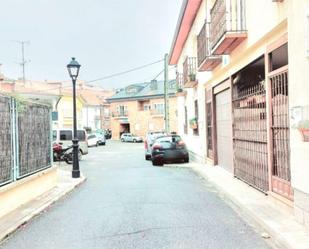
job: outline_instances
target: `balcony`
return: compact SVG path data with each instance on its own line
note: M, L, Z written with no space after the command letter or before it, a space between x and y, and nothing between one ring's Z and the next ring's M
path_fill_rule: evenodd
M112 112L112 117L115 118L119 118L128 117L128 111L115 111L117 112Z
M164 109L151 109L151 115L157 117L163 117L164 115Z
M210 43L212 54L216 55L220 55L229 54L243 41L247 38L247 32L245 28L245 17L244 0L216 0L215 4L211 10L210 37Z
M177 89L176 96L183 96L185 95L184 88L184 81L183 74L178 72L176 74L176 79Z
M197 70L197 58L195 57L186 57L186 58L183 64L183 72L184 88L192 88L196 86L197 84L196 76Z
M205 23L200 32L197 38L198 54L198 71L211 71L216 67L222 62L222 57L217 55L212 55L211 52L210 44L209 31L209 23Z

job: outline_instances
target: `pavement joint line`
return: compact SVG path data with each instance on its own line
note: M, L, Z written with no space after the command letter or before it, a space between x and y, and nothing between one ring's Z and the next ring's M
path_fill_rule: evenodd
M28 212L20 218L20 217L15 221L7 228L2 231L0 230L0 245L7 239L9 239L11 235L21 227L26 224L32 219L44 212L48 208L65 196L72 192L87 180L87 178L83 176L78 180L74 180L70 183L64 183L58 182L55 187L54 187L48 191L37 197L8 214L9 215L14 215L15 211L17 216L27 209L32 209ZM42 197L48 199L45 200L36 207L30 208L26 206L36 201ZM6 216L0 218L0 221L6 217ZM49 199L48 196L53 196ZM60 187L64 185L66 187ZM52 192L49 194L47 193Z
M297 245L290 243L287 237L288 231L284 234L278 234L275 228L273 228L268 224L260 217L242 203L234 196L223 188L220 184L213 180L213 176L209 175L206 170L211 168L215 166L202 165L198 163L190 163L189 165L193 171L206 180L217 190L219 195L223 196L228 202L229 205L241 216L257 229L260 231L263 231L267 233L271 236L272 246L278 247L284 249L309 249L309 236L308 241L304 241L305 245L300 245L302 244ZM232 178L231 181L235 181L235 184L243 184L243 186L250 186L243 182L236 182L236 179ZM254 190L251 186L249 190L256 192L258 190Z

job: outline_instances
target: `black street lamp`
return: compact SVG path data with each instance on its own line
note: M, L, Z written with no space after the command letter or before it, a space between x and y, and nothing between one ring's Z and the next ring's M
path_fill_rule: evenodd
M67 68L73 84L73 140L72 138L73 146L73 162L72 177L75 178L80 178L79 160L78 156L79 152L79 146L78 142L79 142L77 135L77 131L76 108L76 80L78 76L81 65L76 61L74 57L73 57L71 62L67 65Z

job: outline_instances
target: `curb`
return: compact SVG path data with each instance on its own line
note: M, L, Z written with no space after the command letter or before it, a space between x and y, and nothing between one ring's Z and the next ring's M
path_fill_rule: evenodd
M208 181L218 192L224 199L226 199L228 205L235 211L250 225L257 229L261 232L263 231L269 234L271 239L264 241L272 247L283 249L295 249L295 247L279 235L270 227L252 212L250 209L243 205L232 195L223 190L220 185L215 182L209 177L196 165L192 165L192 170L200 176Z
M69 187L64 190L59 192L56 196L45 202L41 205L37 207L31 212L25 216L21 219L20 219L14 224L11 227L0 233L0 245L7 239L16 231L21 227L28 223L29 221L42 213L48 208L62 198L70 193L77 188L87 180L87 178L83 177L82 177L80 181L77 183Z

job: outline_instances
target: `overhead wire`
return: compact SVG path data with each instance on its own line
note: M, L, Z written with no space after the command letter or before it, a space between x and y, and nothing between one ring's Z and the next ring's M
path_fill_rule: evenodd
M86 83L90 83L103 80L112 78L117 76L121 76L121 75L136 71L150 66L158 63L163 61L165 59L163 59L147 64L134 68L128 70L113 74L96 79L84 82Z
M129 69L129 70L124 71L101 77L93 80L83 82L86 83L90 83L102 80L109 79L114 77L119 76L145 68L158 63L164 61L164 59L162 59L144 65ZM34 92L41 93L46 92L59 89L60 87L56 87L54 88L39 90L38 90ZM61 87L61 89L67 88L71 88L73 86L69 85L71 86L65 86ZM164 70L158 74L155 78L156 79Z

